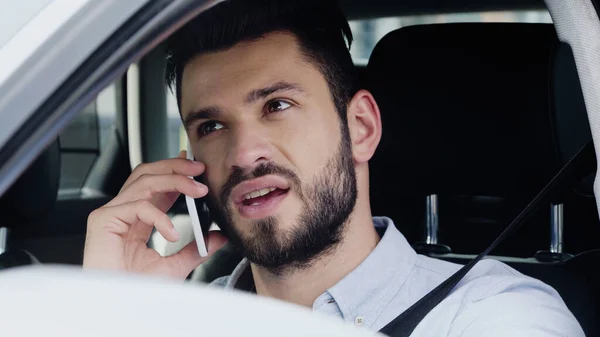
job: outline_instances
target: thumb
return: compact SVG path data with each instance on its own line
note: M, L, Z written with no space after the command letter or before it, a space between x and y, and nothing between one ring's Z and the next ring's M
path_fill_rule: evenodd
M213 254L224 246L228 241L227 237L223 235L220 231L208 231L206 242L207 242L208 256L206 257L201 257L198 251L197 245L195 241L193 241L188 244L181 250L177 253L167 258L169 260L176 260L174 261L169 261L169 264L173 263L173 265L178 266L180 275L188 275L201 264L210 258Z

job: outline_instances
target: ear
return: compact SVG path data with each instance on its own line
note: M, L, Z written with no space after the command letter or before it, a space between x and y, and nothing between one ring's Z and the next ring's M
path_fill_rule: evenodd
M368 162L372 157L381 139L382 129L380 111L378 106L374 98L370 92L366 90L360 90L354 96L349 104L347 112L348 118L348 124L352 143L353 157L355 163L359 164Z

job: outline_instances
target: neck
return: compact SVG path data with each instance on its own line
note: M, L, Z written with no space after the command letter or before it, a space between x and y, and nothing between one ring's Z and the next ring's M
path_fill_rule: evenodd
M346 226L343 238L329 253L319 258L307 268L287 271L279 275L274 275L267 270L256 265L251 266L257 293L263 296L271 297L303 306L311 307L316 299L324 292L336 284L352 271L373 251L380 239L373 225L372 218L368 208L366 212L358 212L354 212ZM361 213L364 216L357 216Z

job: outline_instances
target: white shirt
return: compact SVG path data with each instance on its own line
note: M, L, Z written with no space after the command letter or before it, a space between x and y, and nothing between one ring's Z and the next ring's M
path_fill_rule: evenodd
M428 336L466 337L497 336L520 336L527 337L566 336L573 337L584 336L583 330L555 290L541 281L531 278L496 260L486 259L476 264L450 294L421 321L411 336L415 337ZM317 298L313 305L313 310L318 313L338 318L354 325L378 331L459 269L460 265L417 254L388 217L373 218L376 229L383 234L379 243L370 255L353 271ZM249 266L249 262L244 259L230 276L216 280L213 284L233 289Z

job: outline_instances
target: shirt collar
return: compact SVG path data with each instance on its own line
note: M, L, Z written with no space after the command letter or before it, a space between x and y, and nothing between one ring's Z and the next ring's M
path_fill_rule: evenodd
M391 219L384 217L373 217L373 223L378 232L384 232L379 243L361 264L318 298L316 302L325 299L335 301L344 318L351 320L360 316L364 319L364 326L371 326L403 286L416 261L417 255L405 238L398 230ZM250 274L251 279L250 265L247 259L243 259L241 263L235 268L228 281L226 287L247 290L244 279Z
M410 272L415 263L417 255L404 237L398 230L391 219L384 217L374 217L373 221L376 228L385 230L384 234L376 247L358 267L327 291L337 304L345 319L353 319L359 316L363 318L365 326L371 326L399 291L407 279Z

